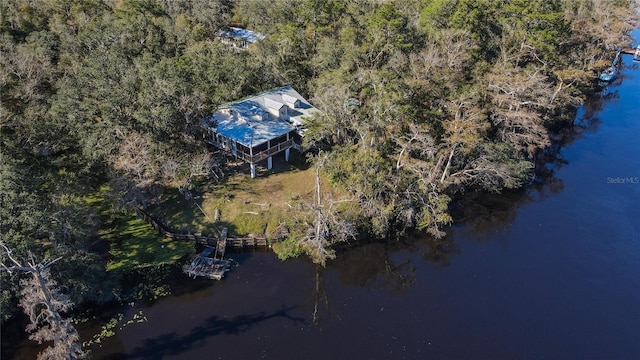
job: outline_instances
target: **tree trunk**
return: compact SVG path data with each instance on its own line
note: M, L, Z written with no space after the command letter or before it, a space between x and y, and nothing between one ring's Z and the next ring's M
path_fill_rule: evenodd
M455 152L456 145L455 144L452 148L448 158L447 163L441 177L440 181L441 185L444 181L446 177L450 167L452 160L453 156Z

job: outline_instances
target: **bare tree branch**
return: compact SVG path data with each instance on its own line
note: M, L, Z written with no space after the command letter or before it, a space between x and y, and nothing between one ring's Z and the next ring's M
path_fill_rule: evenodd
M40 343L47 342L53 342L53 346L48 347L37 356L39 360L69 359L67 360L84 359L86 355L80 346L78 333L69 320L62 318L60 312L67 311L72 308L73 304L66 295L60 292L56 282L50 276L50 266L59 261L62 257L42 262L37 262L31 253L26 267L12 255L12 250L1 241L0 246L7 257L13 265L9 266L2 262L2 269L11 274L14 270L29 273L31 277L20 281L23 288L20 305L31 322L25 329L32 333L29 338Z

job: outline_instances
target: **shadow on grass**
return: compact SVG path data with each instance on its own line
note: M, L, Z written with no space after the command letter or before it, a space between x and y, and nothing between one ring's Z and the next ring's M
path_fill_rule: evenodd
M110 259L107 265L108 270L125 270L142 266L155 265L175 262L192 252L193 244L182 242L172 241L162 236L150 225L135 214L130 214L117 216L110 223L109 227L100 231L100 236L110 243Z
M177 188L167 188L162 197L162 203L149 207L148 211L154 216L161 219L173 229L182 232L190 231L194 232L204 230L198 227L204 223L204 216L192 202L191 200L185 199L184 195L179 192Z
M272 156L272 168L267 170L267 159L263 160L257 163L257 177L263 177L272 174L276 174L291 171L303 171L308 169L311 165L307 160L305 155L295 151L291 151L290 154L289 161L285 160L284 152L276 154ZM225 176L226 180L235 174L246 174L248 177L250 173L250 167L249 163L241 161L237 161L233 160L234 165L230 167L232 173Z
M174 333L165 334L151 339L145 340L142 346L134 348L130 354L126 354L128 359L151 359L171 355L177 355L189 350L194 347L205 345L204 339L220 335L238 335L247 332L253 327L263 322L277 318L287 319L296 324L305 324L304 318L294 317L288 313L296 308L293 306L288 307L282 306L282 308L269 314L263 312L247 315L241 315L228 319L213 316L206 319L198 326L192 329L187 335L181 336Z
M216 214L211 214L204 211L203 206L204 199L202 186L196 186L196 189L191 191L194 199L188 199L175 188L168 189L166 190L161 203L151 206L147 210L153 217L159 220L167 226L170 231L177 233L199 233L206 236L218 236L222 228L228 225L213 221Z
M216 223L216 227L220 229L227 228L228 232L228 236L238 236L236 226L232 223L224 221L221 221Z

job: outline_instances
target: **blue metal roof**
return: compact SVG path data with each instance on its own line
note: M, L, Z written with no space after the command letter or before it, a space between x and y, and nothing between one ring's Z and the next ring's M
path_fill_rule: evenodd
M215 130L218 133L248 147L253 147L261 144L285 134L296 129L285 121L262 120L235 122L228 118L219 122Z

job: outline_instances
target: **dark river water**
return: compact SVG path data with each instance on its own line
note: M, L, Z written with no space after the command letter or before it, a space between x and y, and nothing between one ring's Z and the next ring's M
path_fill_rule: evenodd
M574 130L537 184L520 192L482 200L477 198L467 208L466 220L453 227L444 240L417 239L363 245L338 253L338 259L321 270L303 259L281 262L271 253L232 254L239 264L222 282L198 281L198 289L164 298L149 306L134 305L122 310L126 319L141 311L148 321L128 325L104 342L102 347L92 346L94 357L100 359L640 359L640 69L625 55L623 78L589 101L579 111ZM80 327L83 337L91 337L97 330Z

